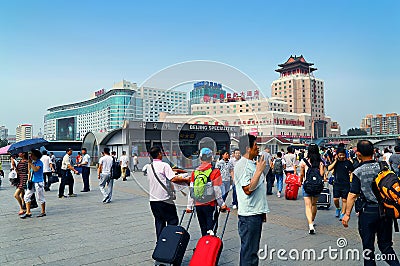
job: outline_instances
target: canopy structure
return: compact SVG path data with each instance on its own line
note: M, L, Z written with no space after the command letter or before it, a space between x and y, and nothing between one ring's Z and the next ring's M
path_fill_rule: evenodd
M6 145L8 146L2 147L0 149L0 155L4 155L8 154L8 151L11 145Z

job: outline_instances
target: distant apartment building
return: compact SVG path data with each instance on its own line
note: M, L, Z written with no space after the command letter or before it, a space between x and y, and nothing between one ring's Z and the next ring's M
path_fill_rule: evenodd
M22 125L18 125L18 126L16 129L16 142L17 142L28 139L32 139L33 137L33 126L30 124L20 124Z
M374 115L370 114L363 118L361 123L360 128L366 131L368 135L377 135L396 134L400 134L400 116L396 113L392 113L384 115L380 114Z
M189 112L188 105L187 96L187 92L178 91L174 90L161 89L148 87L141 87L137 89L137 93L138 97L142 99L143 103L143 112L144 120L153 122L158 121L159 116L160 112L168 112L174 114L186 114Z
M0 139L2 140L7 139L8 135L8 128L7 128L4 126L0 126Z

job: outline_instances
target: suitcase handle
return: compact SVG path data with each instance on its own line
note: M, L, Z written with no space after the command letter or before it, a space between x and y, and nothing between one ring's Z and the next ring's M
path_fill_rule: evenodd
M226 227L230 212L230 208L229 210L228 208L227 213L224 224L220 238L222 240ZM216 226L218 225L218 221L216 221L213 229L214 235L216 232ZM221 213L221 209L219 209L218 214L217 220L218 219L219 219Z
M226 218L224 224L224 225L220 238L222 240L226 227L228 220L230 212L230 210L228 210L227 213Z
M191 213L186 229L186 231L188 231L192 218L194 214L195 210L193 208L193 211ZM185 215L186 211L187 210L183 210L183 211L179 224L179 226L182 226L183 219Z

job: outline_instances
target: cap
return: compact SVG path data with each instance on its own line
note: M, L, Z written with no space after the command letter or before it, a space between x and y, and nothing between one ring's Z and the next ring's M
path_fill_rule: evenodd
M213 155L212 150L208 148L202 148L200 151L200 157L202 160L205 159L203 160L207 159L211 159Z

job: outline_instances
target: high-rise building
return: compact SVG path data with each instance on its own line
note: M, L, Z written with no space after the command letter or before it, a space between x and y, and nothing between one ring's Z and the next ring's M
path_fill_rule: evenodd
M8 135L8 128L7 128L4 126L0 126L0 140L2 140L7 139Z
M360 128L366 131L368 135L377 135L396 134L400 134L400 116L396 113L391 113L384 116L382 114L378 114L374 117L371 113L364 118L363 118L361 123Z
M18 126L16 129L16 142L17 142L28 139L32 139L33 137L33 126L30 124L20 124L22 125L18 125Z
M314 138L324 137L327 136L327 124L325 120L324 103L324 81L313 76L313 72L318 69L313 67L314 63L308 63L302 55L300 56L290 56L286 62L277 66L281 67L275 71L280 73L280 77L271 83L271 96L281 98L288 103L288 112L295 113L307 113L311 115L312 122L311 125Z
M175 114L184 114L188 113L189 109L188 110L187 92L183 92L174 90L170 90L162 89L147 87L141 87L137 89L137 96L143 100L143 116L145 121L158 121L159 113L162 112L167 112Z
M222 88L222 84L214 82L208 81L201 81L194 84L194 88L193 89L190 93L190 106L194 104L198 104L206 102L209 102L211 98L215 101L216 99L221 100L223 101L226 97L226 91Z

